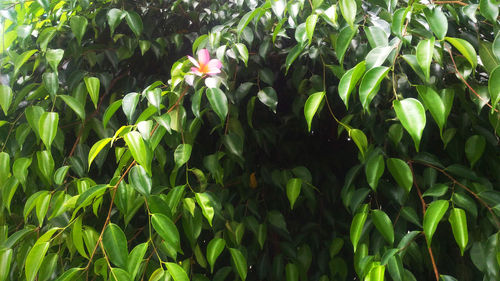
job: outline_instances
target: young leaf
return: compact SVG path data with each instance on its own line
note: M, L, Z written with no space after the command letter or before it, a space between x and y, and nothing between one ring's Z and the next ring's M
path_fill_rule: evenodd
M168 262L164 264L166 265L168 271L172 277L174 281L189 281L189 278L187 274L183 268L177 264L176 263Z
M57 112L44 112L40 117L38 126L38 130L40 134L40 137L45 145L46 149L50 149L52 143L56 135L58 126L59 118L59 116Z
M417 61L425 76L427 82L429 81L430 75L430 67L432 60L434 49L434 37L430 38L432 39L422 40L420 41L417 46L416 55Z
M211 269L211 273L213 273L214 264L218 257L222 252L223 251L226 244L223 238L214 238L208 243L207 250L207 260L209 264Z
M42 74L42 77L43 85L47 91L48 91L52 98L53 97L57 94L57 92L59 87L59 83L57 74L53 72L46 72Z
M140 98L140 94L135 92L133 92L125 95L122 101L122 109L130 125L131 124L133 123L134 114L137 108L137 104L138 104Z
M371 216L374 224L377 229L382 235L387 242L392 245L394 242L394 230L392 222L385 212L384 212L380 210L372 210Z
M180 242L180 237L177 228L170 218L169 218L164 215L159 213L156 213L151 216L151 223L154 228L158 233L162 239L166 241L166 243L170 244L175 250L179 252L181 251Z
M97 108L97 104L99 97L100 84L100 80L98 78L94 77L84 77L84 81L88 92L93 103L95 107L96 108Z
M354 24L355 19L357 11L357 5L355 0L340 0L339 3L340 3L340 7L341 13L344 18L349 25L350 25L351 29L355 29Z
M371 188L375 191L376 191L378 184L379 181L384 171L385 167L383 156L379 154L379 155L374 156L369 159L368 160L365 165L365 172L367 181Z
M289 200L291 209L293 210L294 205L301 191L302 181L300 178L291 178L288 182L286 186L286 191L288 199Z
M314 33L314 32L318 18L318 16L317 14L313 14L309 16L308 17L306 20L306 31L308 39L308 44L311 44Z
M214 215L214 205L213 198L207 193L195 193L195 197L198 204L201 208L204 216L207 220L209 222L210 226L212 226L212 222Z
M368 141L366 135L361 130L357 129L351 129L347 132L349 132L349 135L355 143L363 156L363 158L368 146Z
M229 248L230 253L235 266L238 273L240 277L243 281L245 281L247 276L247 264L246 259L243 255L240 250L233 248Z
M311 128L312 120L318 109L325 95L325 92L317 92L312 94L311 94L306 101L304 107L304 114L308 127L308 131L311 131Z
M41 243L36 243L31 249L28 253L25 263L25 272L27 281L34 281L42 263L44 259L46 253L50 246L50 242L43 242Z
M191 155L192 147L190 144L179 144L174 152L174 161L177 168L178 168L187 163Z
M21 54L14 59L14 76L18 76L17 75L20 69L31 57L31 56L37 52L37 50L30 50L26 51Z
M217 88L208 88L206 92L207 97L212 108L219 117L222 123L224 123L227 115L228 113L228 103L226 95L219 89Z
M122 100L118 100L114 102L105 110L103 117L103 127L106 128L107 124L116 111L122 106Z
M432 202L428 207L425 213L423 221L423 227L425 235L426 236L428 245L431 246L432 238L439 222L447 211L449 205L448 201L444 200L438 200Z
M121 228L118 225L110 223L106 228L103 234L102 241L106 252L111 262L117 266L122 268L126 268L128 256L127 238Z
M245 64L245 66L247 66L248 60L248 55L249 57L247 46L241 43L236 43L235 46L236 49L241 58Z
M453 208L450 213L449 221L451 225L453 234L461 252L462 257L463 256L465 247L467 246L468 240L468 233L466 215L464 210L459 208Z
M354 251L355 252L356 252L357 246L361 236L363 227L365 223L368 213L365 211L361 211L355 215L352 221L350 229L350 239L353 245Z
M58 168L54 174L54 183L57 185L62 185L69 169L71 167L66 165L59 168Z
M129 182L137 191L143 195L150 195L152 187L152 181L151 177L147 174L146 170L140 165L136 165L130 170L129 177Z
M446 109L442 99L432 88L424 86L419 85L417 88L418 93L425 106L429 109L430 112L437 124L440 130L440 134L442 135L443 129L445 125L446 121Z
M0 281L6 281L9 276L10 268L12 260L12 258L13 250L9 248L5 248L1 250L0 251Z
M385 77L389 71L389 67L379 66L380 67L375 67L367 71L364 75L362 79L361 83L359 87L359 93L360 101L362 105L364 110L368 110L370 104L374 97L377 93L381 82Z
M0 106L2 109L6 117L8 115L7 113L10 106L13 100L13 96L11 88L7 85L2 85L4 84L0 85Z
M402 187L409 193L412 187L413 183L413 178L412 173L410 168L403 160L396 158L388 158L386 162L387 162L387 166L391 174L396 181L398 185Z
M81 41L86 31L87 25L88 25L88 21L85 17L79 16L72 16L70 20L70 26L73 33L77 39L79 45L81 45Z
M112 138L107 138L100 140L93 145L89 152L88 159L88 167L89 169L93 161L97 156L102 149L111 141L112 141Z
M408 98L401 101L397 100L393 101L393 106L397 116L403 126L408 132L414 141L416 150L419 151L420 142L424 128L426 123L425 110L421 103L417 100L413 98Z
M364 73L366 68L366 62L362 61L354 67L346 72L342 77L338 85L338 89L339 95L348 110L348 103L351 92L353 91L357 83Z
M142 166L143 166L147 173L151 176L151 168L152 154L151 150L147 144L142 138L139 132L133 131L124 135L124 139L126 143L129 148L134 159Z
M486 144L486 141L484 137L480 135L474 135L470 137L466 140L465 147L465 153L467 158L470 163L470 164L472 168L475 164L481 157L484 152Z

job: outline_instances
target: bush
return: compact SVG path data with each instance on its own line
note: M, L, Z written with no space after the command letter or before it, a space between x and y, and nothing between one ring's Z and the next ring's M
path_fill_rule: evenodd
M420 2L332 0L132 1L45 0L21 1L2 1L0 49L0 182L2 203L0 222L0 281L7 280L263 280L500 280L500 170L499 145L500 57L499 6L497 0Z

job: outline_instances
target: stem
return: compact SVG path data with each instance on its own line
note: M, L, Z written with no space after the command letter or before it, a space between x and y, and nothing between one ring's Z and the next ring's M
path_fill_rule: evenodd
M468 6L468 4L461 1L449 0L447 1L435 1L432 3L437 4L442 4L440 5L449 4L456 4L464 6Z

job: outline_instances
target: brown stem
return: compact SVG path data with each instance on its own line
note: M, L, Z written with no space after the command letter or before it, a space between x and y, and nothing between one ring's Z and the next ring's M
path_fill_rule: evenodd
M494 109L491 104L489 104L487 100L486 100L477 93L467 82L459 71L455 62L450 48L447 48L447 50L450 56L456 72L460 78L464 83L481 101L485 102L487 106L494 110L494 111L499 112L496 108Z
M437 281L439 281L439 273L436 264L433 254L430 244L429 244L426 236L424 234L428 246L428 250L430 257L433 268L434 273L436 280Z
M433 3L438 4L444 5L445 4L456 4L464 6L468 6L468 4L461 1L458 1L453 0L449 1L433 1Z

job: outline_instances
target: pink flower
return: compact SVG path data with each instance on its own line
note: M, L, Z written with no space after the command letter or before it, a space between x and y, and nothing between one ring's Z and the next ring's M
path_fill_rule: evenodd
M191 67L191 72L196 75L201 76L208 75L212 76L217 74L221 72L220 68L222 67L221 61L217 59L210 60L210 55L207 49L202 49L198 51L198 61L189 55L188 58L196 67Z

